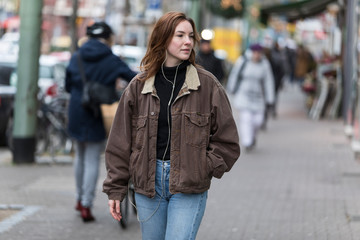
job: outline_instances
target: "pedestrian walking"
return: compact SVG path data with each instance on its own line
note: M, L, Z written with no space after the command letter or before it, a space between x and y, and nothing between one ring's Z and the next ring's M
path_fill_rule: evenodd
M200 42L199 51L197 55L196 56L196 63L200 65L210 72L222 83L223 83L224 79L224 71L223 64L222 60L218 58L215 56L213 48L211 46L211 41L209 40L201 39Z
M200 40L193 20L179 12L168 12L158 20L150 37L147 52L141 63L142 72L131 81L121 98L110 134L105 153L107 176L103 185L103 191L108 195L110 212L115 219L121 220L120 204L127 192L129 180L133 183L138 216L142 233L142 239L170 240L175 239L195 239L204 213L207 200L207 194L212 177L220 178L230 170L240 155L236 126L225 90L212 74L195 64L195 46Z
M295 80L295 75L296 55L296 50L297 46L294 40L290 38L287 38L285 42L285 49L284 47L286 62L287 62L285 66L285 79L287 79L290 84L293 84Z
M98 177L100 156L104 149L104 141L106 137L102 115L89 110L83 107L81 101L83 90L82 70L88 81L97 81L105 85L112 86L115 88L115 81L120 77L129 81L136 75L120 58L114 55L110 48L113 42L113 32L109 25L104 22L97 22L87 28L87 32L88 40L74 53L66 70L66 79L65 88L71 95L69 106L68 131L71 136L75 141L75 160L74 169L75 173L77 201L76 210L80 211L83 221L87 222L95 220L91 212L91 209L95 195L95 190ZM101 112L99 104L93 107L97 113Z
M227 86L228 91L234 94L234 107L238 109L240 114L240 122L239 126L240 134L240 140L245 149L249 151L255 148L257 132L261 126L264 120L264 112L267 106L270 108L274 105L274 83L273 76L270 64L262 52L263 49L261 45L257 44L253 44L244 54L238 58L230 73Z
M316 69L316 61L315 61L313 56L306 46L300 44L297 49L296 53L295 72L295 77L301 86L302 85L306 77L306 75L312 72Z
M275 42L274 46L273 47L270 52L270 57L269 59L273 75L274 83L275 97L273 106L270 113L271 113L274 118L277 116L277 109L278 95L280 90L283 86L283 81L285 74L285 70L286 56L284 51L280 46L278 42Z

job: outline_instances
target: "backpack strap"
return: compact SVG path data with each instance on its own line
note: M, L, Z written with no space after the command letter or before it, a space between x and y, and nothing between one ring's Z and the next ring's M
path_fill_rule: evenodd
M248 60L245 55L243 56L244 60L242 64L238 73L237 78L236 84L232 92L234 94L239 90L240 84L242 80L243 76L242 77L244 69Z
M77 56L77 60L80 73L83 84L85 86L86 81L87 81L83 66L82 60L80 52L78 52Z

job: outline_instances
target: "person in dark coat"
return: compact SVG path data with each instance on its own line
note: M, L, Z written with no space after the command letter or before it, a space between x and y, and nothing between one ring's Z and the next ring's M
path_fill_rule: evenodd
M102 115L100 114L95 114L82 106L81 101L83 89L83 81L80 74L78 55L80 54L82 65L87 81L98 81L106 85L115 87L116 81L120 77L125 80L130 81L136 74L121 59L112 53L111 46L113 42L113 32L109 25L104 22L97 22L87 28L87 32L88 40L74 53L66 70L65 89L71 96L69 106L68 131L70 135L75 141L75 163L74 165L76 184L77 201L76 210L80 211L84 222L93 221L94 218L90 210L92 206L95 195L95 190L98 177L100 157L101 153L104 149L104 142L106 135ZM96 106L100 112L100 106Z
M274 100L274 104L268 105L266 105L266 108L264 114L264 120L261 127L262 130L266 130L269 114L271 114L273 118L276 118L277 114L277 106L279 90L282 88L283 84L283 79L285 75L285 71L286 57L284 50L281 48L278 42L275 42L275 43L272 48L270 48L266 49L265 54L266 57L269 61L271 66L272 74L273 72L274 88L275 93L274 91L275 96Z
M275 94L275 99L274 104L271 110L272 112L273 117L276 117L277 113L277 105L279 90L282 88L283 84L283 80L285 73L285 55L283 51L280 47L278 43L276 42L270 52L270 62L274 78Z
M210 40L201 39L200 44L199 51L196 57L196 63L202 66L206 70L210 72L222 83L224 79L224 72L222 60L218 58L214 55L214 50L212 49Z

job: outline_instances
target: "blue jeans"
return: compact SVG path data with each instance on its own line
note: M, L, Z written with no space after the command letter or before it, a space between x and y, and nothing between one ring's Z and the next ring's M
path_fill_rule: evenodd
M175 194L170 194L169 189L170 161L157 160L156 171L156 177L155 186L156 194L154 198L149 198L141 194L135 193L135 198L142 235L142 240L191 240L195 239L202 219L205 211L207 196L207 191L199 194L185 194L181 193Z
M104 148L104 141L96 142L80 142L76 141L75 148L75 161L74 168L76 184L76 188L77 200L81 202L82 206L87 207L92 207L95 196L96 185L97 183L99 171L100 156Z

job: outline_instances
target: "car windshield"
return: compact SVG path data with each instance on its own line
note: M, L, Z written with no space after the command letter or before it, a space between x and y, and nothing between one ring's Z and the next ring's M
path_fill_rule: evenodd
M53 75L53 71L51 66L48 66L40 65L39 72L39 78L51 78L55 77Z
M14 67L7 65L0 65L0 84L2 84L9 85L10 83L10 79L11 75L14 70Z

